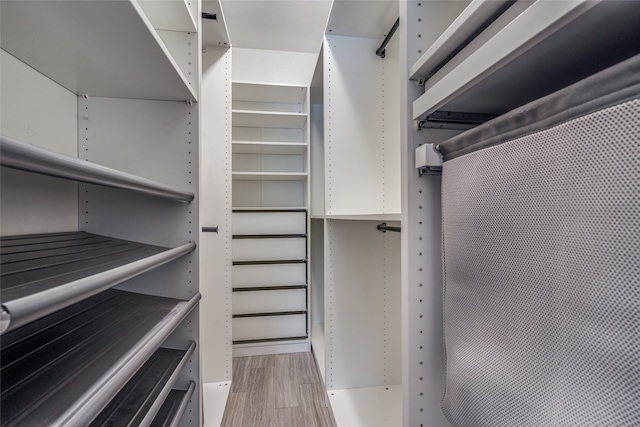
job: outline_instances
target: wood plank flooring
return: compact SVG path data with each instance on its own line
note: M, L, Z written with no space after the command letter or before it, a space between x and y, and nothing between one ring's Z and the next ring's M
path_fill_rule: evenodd
M335 427L329 408L325 406L325 394L315 362L310 352L233 358L233 380L221 427Z

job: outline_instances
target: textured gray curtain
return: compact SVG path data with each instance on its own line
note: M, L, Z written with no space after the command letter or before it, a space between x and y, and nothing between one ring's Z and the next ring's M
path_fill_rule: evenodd
M455 426L640 426L640 56L635 58L442 144L445 155L442 190L444 271L444 328L446 355L446 389L441 408Z

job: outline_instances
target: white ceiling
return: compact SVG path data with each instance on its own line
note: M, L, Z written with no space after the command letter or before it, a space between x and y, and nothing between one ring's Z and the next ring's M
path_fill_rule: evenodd
M319 52L331 6L332 0L221 0L222 7L231 43L235 48L261 49L313 53Z

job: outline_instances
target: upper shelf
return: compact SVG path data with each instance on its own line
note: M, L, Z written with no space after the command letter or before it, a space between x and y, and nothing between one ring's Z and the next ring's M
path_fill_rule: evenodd
M50 151L40 147L0 135L0 164L7 167L83 182L130 190L165 198L188 202L194 199L194 193L173 188L157 182L113 169Z
M513 0L474 0L469 5L425 52L409 70L410 79L428 79L442 65L483 30L502 12L512 4Z
M189 243L173 249L164 248L84 233L71 232L39 235L11 236L2 237L0 243L1 286L2 296L2 316L0 324L0 333L11 330L61 309L191 252L195 247L195 243Z
M425 93L413 103L413 119L420 120L438 110L474 113L501 114L565 87L632 56L640 51L637 24L640 20L640 1L537 1L532 3L520 0L509 8L429 79L425 85Z
M284 142L280 143L274 142L248 141L232 141L232 152L238 154L253 154L286 155L302 155L307 149L307 143L288 143Z
M286 104L304 104L306 99L307 88L302 86L298 86L271 84L266 84L243 82L233 82L232 92L234 101L243 101L263 103Z
M199 293L188 302L115 290L108 290L5 335L1 338L2 350L2 366L1 371L2 388L0 422L5 426L76 426L89 424L195 307L200 299Z
M202 0L202 12L207 14L211 17L215 14L216 20L202 18L202 44L205 46L213 46L230 47L230 41L222 9L219 0Z
M174 100L178 101L197 100L197 94L172 56L140 5L136 0L110 1L86 0L32 1L4 1L0 3L1 28L0 37L1 48L72 92L91 96L144 99Z
M275 112L266 111L232 110L232 122L234 127L246 127L269 128L296 129L302 129L307 121L307 113L301 113Z

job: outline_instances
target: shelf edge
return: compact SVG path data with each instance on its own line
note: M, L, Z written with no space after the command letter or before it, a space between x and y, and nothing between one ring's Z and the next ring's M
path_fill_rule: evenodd
M163 252L104 272L70 282L60 286L2 304L2 313L0 317L2 327L0 333L5 333L87 298L150 270L172 261L193 251L197 244L191 242ZM4 319L8 316L8 321Z
M182 191L148 179L139 177L131 174L64 155L24 142L0 134L0 165L7 167L76 181L129 190L175 200L186 202L192 201L195 197L193 192Z

